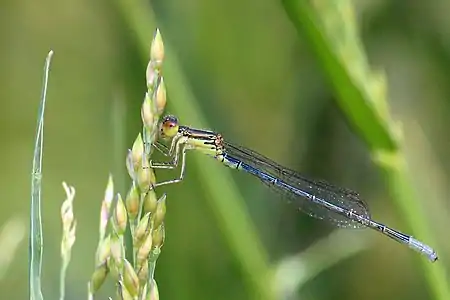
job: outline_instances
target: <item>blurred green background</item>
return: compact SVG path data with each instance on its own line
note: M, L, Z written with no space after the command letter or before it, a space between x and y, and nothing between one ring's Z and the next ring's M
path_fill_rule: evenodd
M55 51L51 74L45 125L43 198L44 242L43 291L46 299L56 299L58 294L59 251L61 231L59 211L64 195L61 184L63 180L76 187L75 212L78 223L77 239L68 273L67 299L85 299L87 283L93 270L98 233L99 210L109 172L114 175L116 191L125 194L130 184L125 167L125 155L141 128L140 109L144 94L147 53L156 26L160 27L167 51L165 76L168 92L168 113L176 113L185 125L209 127L223 134L226 139L248 146L284 165L315 178L321 178L358 191L369 205L375 219L407 233L411 232L386 187L386 179L373 162L367 147L346 120L307 39L298 35L279 1L124 1L17 1L7 0L0 3L0 77L3 84L0 90L1 180L0 224L6 224L11 217L19 217L28 227L31 161L44 58L50 48ZM186 177L183 183L158 190L167 193L166 240L155 272L161 299L262 299L251 279L252 266L270 269L275 276L266 283L275 286L281 299L435 299L428 283L435 279L423 268L418 254L370 230L337 231L326 223L309 218L281 202L254 178L226 168L199 153L188 153ZM450 246L447 229L450 225L448 200L450 101L450 37L449 2L442 0L418 1L361 0L354 3L361 34L371 65L386 72L390 107L393 119L402 123L404 146L410 176L424 217L433 236L416 236L437 249L443 269L448 269ZM27 243L21 242L0 282L1 299L25 299L27 295ZM233 224L233 214L226 213L228 195L230 203L238 203L249 217L262 246L259 253L246 253L248 237L232 226L235 237L242 238L242 244L233 242L226 224ZM98 300L113 295L112 281L102 288ZM158 171L159 180L175 177L179 173ZM217 181L213 190L204 180L211 176ZM0 260L9 260L3 256L9 245L1 244ZM147 35L147 44L142 44L142 33Z

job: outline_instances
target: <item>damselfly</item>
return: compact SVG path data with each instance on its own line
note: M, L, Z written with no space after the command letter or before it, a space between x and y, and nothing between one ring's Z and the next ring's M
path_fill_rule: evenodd
M174 169L181 163L181 172L179 178L154 184L154 187L164 185L181 182L185 172L185 158L187 150L198 150L214 158L230 168L244 171L258 178L271 189L282 195L302 211L310 216L320 219L326 220L339 227L356 228L367 227L377 231L400 243L407 245L412 249L424 255L433 262L438 259L436 252L429 246L412 237L371 219L368 208L357 193L351 190L337 187L326 182L308 179L294 171L283 167L268 158L249 149L225 141L220 134L212 131L197 129L179 125L176 116L165 116L161 123L161 137L171 139L170 149L159 143L154 144L155 148L167 156L171 157L173 161L160 163L151 162L150 168Z

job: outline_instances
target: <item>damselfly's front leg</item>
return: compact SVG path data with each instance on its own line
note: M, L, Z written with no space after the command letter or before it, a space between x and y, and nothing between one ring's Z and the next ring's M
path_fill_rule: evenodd
M157 169L173 169L177 167L179 159L180 153L181 148L185 148L185 145L182 137L173 140L172 143L171 147L168 153L166 151L166 156L173 157L171 162L156 162L150 161L149 167ZM160 149L163 151L165 150Z
M182 136L175 136L172 140L170 148L169 148L161 143L157 142L153 143L154 148L167 157L173 157L172 161L168 162L154 162L151 160L147 162L149 163L142 167L144 168L155 168L172 169L176 167L178 160L178 156L180 144L179 141L181 137ZM143 155L143 161L147 161L145 154L144 152Z
M177 145L182 137L182 135L177 135L172 138L171 144L169 149L164 145L161 143L157 141L154 143L153 144L154 147L165 156L173 156L173 154Z
M170 149L165 145L159 142L155 142L154 144L153 142L153 147L157 150L162 154L167 157L170 157Z
M184 177L185 169L185 161L186 151L190 149L184 143L181 147L181 169L179 178L174 179L161 182L160 182L153 184L153 188L156 187L169 184L178 183L182 181ZM173 168L177 166L178 162L178 158L173 162L176 163L172 166L168 166L166 165L167 168ZM177 149L180 149L180 147L177 147Z

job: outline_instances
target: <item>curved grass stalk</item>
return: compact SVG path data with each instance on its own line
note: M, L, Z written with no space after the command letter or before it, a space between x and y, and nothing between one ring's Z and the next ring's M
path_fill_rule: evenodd
M335 230L326 237L321 239L300 253L293 255L284 258L275 265L274 272L274 288L277 295L277 299L294 299L295 293L303 287L306 283L314 278L324 271L332 267L342 261L361 252L361 251L366 250L371 242L367 236L357 235L353 232L345 230Z
M412 234L422 239L426 239L427 243L434 245L435 238L431 234L408 174L406 158L402 148L401 131L395 122L390 118L387 100L385 78L382 74L371 69L361 45L353 12L353 8L350 0L337 1L333 0L316 0L312 1L282 0L284 9L298 32L307 37L337 95L337 102L355 130L368 146L373 159L384 172L388 187L398 208L410 229ZM435 299L450 299L450 294L445 271L442 263L431 264L424 259L420 259L427 283Z

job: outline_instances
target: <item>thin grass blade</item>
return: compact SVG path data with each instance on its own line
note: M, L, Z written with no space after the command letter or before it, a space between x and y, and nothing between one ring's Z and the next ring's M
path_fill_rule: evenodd
M42 264L43 242L41 211L41 198L42 176L43 139L44 119L44 115L47 91L49 74L51 59L53 55L53 51L50 51L47 56L45 63L43 85L39 108L34 150L31 186L31 200L29 244L29 299L34 300L43 300L41 288L41 272Z

